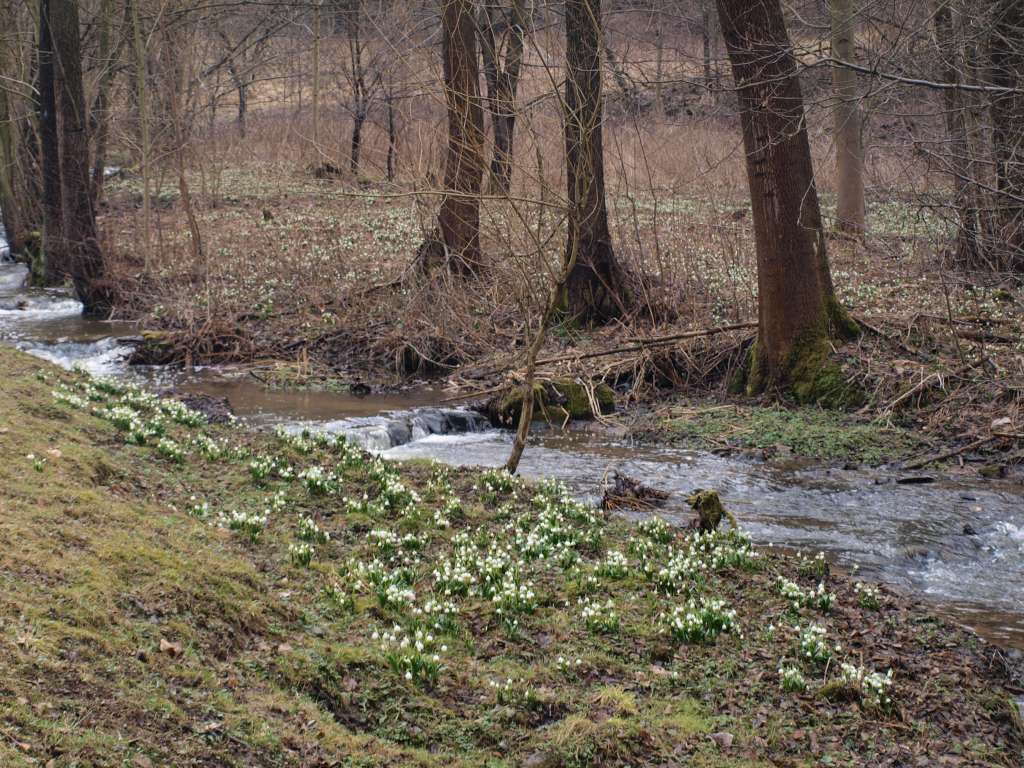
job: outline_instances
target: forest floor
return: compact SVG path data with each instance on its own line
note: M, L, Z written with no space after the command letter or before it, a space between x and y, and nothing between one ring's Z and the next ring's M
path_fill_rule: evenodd
M739 530L699 535L649 520L639 525L571 500L556 484L530 485L500 473L417 463L390 464L330 438L252 432L241 426L209 426L178 403L60 369L0 347L0 541L0 615L0 762L5 766L375 766L704 766L1021 765L1024 749L1004 658L998 650L880 585L859 585L820 562L753 548Z
M619 254L640 276L651 309L597 331L557 325L542 354L541 376L604 380L616 389L629 428L651 439L679 441L719 450L774 450L776 445L821 459L877 463L906 461L973 447L948 459L996 475L1021 464L1024 426L1024 292L1007 277L950 272L938 250L949 234L931 209L897 199L873 200L869 206L870 237L861 245L834 239L830 254L838 296L860 322L863 336L836 351L848 380L864 394L864 407L832 416L770 403L726 394L727 384L752 336L756 312L756 272L748 204L741 197L717 192L701 199L636 193L612 196L612 223ZM144 253L122 245L141 242L138 180L130 175L111 181L102 225L115 250L115 276L123 291L117 313L153 332L139 359L151 362L242 363L275 386L402 387L427 379L447 385L453 395L483 396L513 379L523 360L525 317L534 318L557 258L559 221L539 205L484 201L482 242L495 261L487 276L470 283L418 276L413 264L416 248L431 226L435 200L315 177L290 165L265 163L231 167L192 179L205 254L195 257L175 191L158 194L152 263L147 266ZM751 412L767 422L789 422L760 435L743 428ZM803 423L832 432L816 444L796 439ZM733 326L733 331L649 344L644 341Z

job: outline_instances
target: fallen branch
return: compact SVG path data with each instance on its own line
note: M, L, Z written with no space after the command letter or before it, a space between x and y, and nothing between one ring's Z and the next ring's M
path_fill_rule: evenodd
M903 465L902 469L918 469L930 463L941 461L957 456L980 447L998 439L1020 440L1024 438L1024 434L996 432L986 437L980 438L962 446L942 453L920 459Z

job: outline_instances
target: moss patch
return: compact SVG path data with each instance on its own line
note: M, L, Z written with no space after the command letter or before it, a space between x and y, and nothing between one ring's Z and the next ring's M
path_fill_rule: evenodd
M859 420L848 414L807 406L791 408L780 406L712 406L692 408L680 407L672 409L651 428L656 436L696 448L711 449L726 447L741 449L772 449L782 445L801 457L833 461L852 461L870 464L890 463L918 455L925 445L908 430Z
M534 384L534 400L533 420L560 424L568 421L593 419L595 415L588 389L583 384L569 380L557 380ZM523 404L522 388L517 386L512 388L492 399L487 406L488 414L494 424L502 426L513 426L518 423ZM600 414L612 413L615 408L614 391L605 384L593 385L593 396Z

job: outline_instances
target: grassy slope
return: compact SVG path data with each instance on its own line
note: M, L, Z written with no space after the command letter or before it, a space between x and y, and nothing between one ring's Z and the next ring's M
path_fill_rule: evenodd
M838 601L828 616L808 607L791 614L774 586L780 573L811 587L818 579L799 576L794 561L768 553L748 567L709 572L701 591L724 598L737 609L739 630L708 644L682 644L659 632L658 614L685 599L658 594L637 567L634 553L625 578L596 575L594 565L607 548L631 552L651 540L620 519L580 522L579 510L560 521L580 538L581 565L565 569L552 559L526 561L521 570L535 585L537 607L511 632L486 598L462 598L455 628L443 630L446 651L436 685L408 681L391 669L371 633L413 620L411 610L381 605L370 586L351 575L350 563L388 556L366 536L372 527L413 534L424 543L413 570L418 605L428 597L437 560L451 555L453 531L521 548L510 529L538 531L525 487L514 501L480 492L474 473L451 473L451 492L426 487L435 470L414 463L403 470L403 482L422 491L421 515L345 512L341 494L312 498L298 481L253 482L244 459L205 460L195 450L179 465L149 446L129 446L115 426L52 399L55 382L77 378L0 347L0 542L0 765L447 765L692 765L717 766L882 764L920 754L928 765L943 755L975 765L1016 765L1022 752L1005 715L1005 700L978 640L909 607L884 591L881 611L862 610L850 583L828 579ZM776 671L780 658L793 655L794 625L820 621L845 647L838 657L896 673L894 712L870 710L823 681L835 672L804 663L809 689L803 693L781 691ZM262 509L277 490L286 498L257 542L184 513L193 493L215 510ZM337 456L322 448L308 455L273 437L207 429L208 433L300 465L331 464ZM300 514L312 514L332 536L307 568L289 560ZM589 590L616 603L621 629L608 635L590 631L582 620L576 599ZM375 496L378 488L363 465L342 472L342 493ZM463 499L450 530L435 526L433 512L452 493ZM497 696L490 682L517 679L509 695ZM728 731L736 740L726 748L708 736ZM654 562L667 558L664 546L648 543ZM189 429L174 425L169 431L184 445ZM45 459L37 473L29 454Z

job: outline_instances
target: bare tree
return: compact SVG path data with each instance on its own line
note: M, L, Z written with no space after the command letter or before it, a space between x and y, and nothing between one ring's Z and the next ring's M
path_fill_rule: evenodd
M565 91L565 116L566 164L568 188L568 233L564 262L574 264L565 281L562 309L578 322L585 324L601 323L626 313L630 298L626 277L615 256L608 224L605 190L602 127L603 120L602 73L601 59L603 47L600 0L567 0L565 7L566 51L567 73Z
M752 351L746 385L751 393L774 387L790 388L801 401L840 402L846 393L845 384L828 363L831 338L856 331L835 299L814 179L800 83L779 0L717 0L720 20L738 94L757 253L759 320L758 339Z
M861 106L857 86L856 71L837 63L832 69L836 105L834 109L834 128L837 175L837 208L836 227L839 231L858 236L865 231L865 216ZM832 56L842 61L851 62L855 60L855 39L856 21L853 0L831 0Z
M479 234L479 212L484 163L483 156L483 117L479 94L479 73L473 8L470 0L442 0L442 60L448 119L448 145L444 175L445 194L439 210L437 230L429 236L420 247L418 257L420 267L428 270L438 266L446 266L459 273L476 275L482 268Z
M994 150L998 191L996 218L1001 240L1008 252L1007 265L1018 271L1024 270L1024 4L1016 0L998 0L995 4L991 35L989 43L993 85L1006 89L993 97L991 106Z
M479 29L484 73L487 90L487 102L490 113L494 138L494 151L490 168L490 182L493 192L506 193L510 190L513 168L513 152L517 89L523 60L525 31L525 0L512 0L507 4L488 0L482 4L479 15Z

